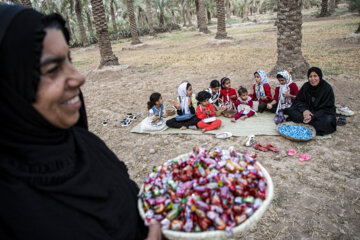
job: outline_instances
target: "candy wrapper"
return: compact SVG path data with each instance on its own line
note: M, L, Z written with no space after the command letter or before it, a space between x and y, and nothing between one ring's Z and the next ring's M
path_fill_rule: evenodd
M205 145L193 148L193 152L185 157L171 160L158 167L154 168L153 172L146 178L140 197L145 214L145 225L152 219L159 221L163 229L186 232L201 232L219 230L224 230L227 236L232 236L232 229L246 221L263 203L266 197L267 182L256 161L247 154L236 151L231 147L227 152L217 147L208 147Z

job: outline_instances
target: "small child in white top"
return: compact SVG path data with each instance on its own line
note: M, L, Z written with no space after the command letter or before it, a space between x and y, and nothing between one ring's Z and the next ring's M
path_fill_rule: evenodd
M165 123L166 121L162 118L166 118L167 116L166 112L164 112L163 100L161 94L159 93L152 93L150 97L150 101L147 103L148 107L148 115L141 123L141 132L152 132L163 131L167 129L168 128Z

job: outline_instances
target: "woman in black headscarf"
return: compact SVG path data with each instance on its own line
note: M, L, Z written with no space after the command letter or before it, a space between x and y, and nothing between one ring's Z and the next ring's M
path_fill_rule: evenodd
M84 77L71 65L68 47L69 35L62 17L56 14L45 16L31 9L0 4L0 69L0 223L0 239L125 239L144 239L148 232L137 212L137 199L138 187L129 177L126 167L106 145L102 140L87 130L87 124L84 105L79 87L85 82ZM161 236L159 224L152 222L148 239L159 239Z
M323 77L321 69L313 67L308 70L308 82L303 85L298 94L294 102L294 103L288 111L289 117L292 121L299 123L307 123L315 127L317 135L322 135L329 134L336 131L336 117L335 98L333 90L330 84L327 83L322 77Z

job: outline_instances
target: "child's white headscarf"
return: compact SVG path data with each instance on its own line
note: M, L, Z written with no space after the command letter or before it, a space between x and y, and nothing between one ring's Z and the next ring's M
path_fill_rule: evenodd
M264 88L264 85L269 83L268 80L267 76L265 71L259 70L254 73L254 76L256 72L257 73L260 75L261 81L260 83L255 85L256 98L260 101L260 98L266 96Z
M186 114L191 114L188 103L189 97L187 95L187 85L190 83L186 82L182 82L184 83L181 83L178 89L178 96L179 96L181 100L180 103L182 112Z
M279 87L279 95L278 99L276 99L278 102L277 113L279 109L283 109L291 106L292 103L291 98L285 98L283 95L284 92L290 93L290 89L289 85L293 83L291 74L287 71L286 70L282 70L278 72L277 75L281 75L286 81L286 82L284 85L280 84Z

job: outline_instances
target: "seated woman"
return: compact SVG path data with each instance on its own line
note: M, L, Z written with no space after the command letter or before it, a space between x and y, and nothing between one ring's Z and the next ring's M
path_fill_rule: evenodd
M88 131L84 105L79 89L85 82L85 78L75 69L70 60L69 49L69 33L61 16L57 14L46 16L30 8L0 4L0 32L6 32L0 42L0 173L0 239L36 239L40 240L51 239L55 240L72 239L145 239L148 229L139 215L137 208L137 196L139 189L135 182L131 180L126 167L99 137ZM154 220L150 225L148 238L161 240L160 225Z
M317 135L321 135L329 134L336 131L336 113L334 92L330 84L327 83L322 77L323 77L321 69L313 67L308 70L308 81L302 87L298 93L293 105L288 109L289 119L297 123L307 123L315 127Z
M166 120L166 125L171 128L178 128L182 130L189 128L197 128L197 124L200 120L195 116L195 110L197 106L197 102L195 96L192 92L192 85L188 82L184 82L179 85L178 91L178 97L177 101L173 101L172 103L177 110L178 116L167 121Z

